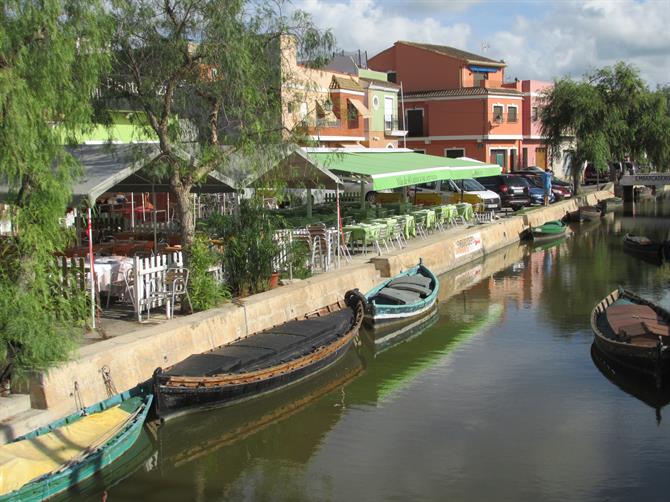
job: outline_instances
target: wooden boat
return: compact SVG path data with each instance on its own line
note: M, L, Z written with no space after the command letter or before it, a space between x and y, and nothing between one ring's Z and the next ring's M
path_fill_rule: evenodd
M203 353L192 355L183 361L165 369L158 368L153 374L158 416L165 419L197 409L222 407L274 391L307 378L328 367L344 355L358 332L364 316L365 298L357 289L346 293L344 300L307 314L303 318L294 320Z
M600 200L597 206L601 209L602 213L612 212L615 208L623 206L623 199L618 197L610 197L612 198Z
M421 261L418 265L387 280L368 292L365 296L367 303L365 315L366 325L376 329L381 327L392 329L396 325L421 318L430 314L434 309L439 289L439 280Z
M612 292L595 307L591 316L591 323L595 342L599 349L622 366L660 377L670 369L670 349L670 313L655 304L621 288Z
M541 226L532 228L531 233L533 240L537 242L551 240L565 236L568 226L564 223L558 220L554 220L545 223Z
M625 234L623 241L623 246L624 250L641 257L654 261L662 261L670 256L670 243L657 241L648 238L644 236L638 236L631 234Z
M0 447L0 501L37 501L47 499L72 489L79 483L99 475L100 471L114 462L131 449L140 434L152 401L152 394L132 396L125 392L30 433Z
M592 221L601 218L601 210L596 206L582 206L579 210L581 220Z

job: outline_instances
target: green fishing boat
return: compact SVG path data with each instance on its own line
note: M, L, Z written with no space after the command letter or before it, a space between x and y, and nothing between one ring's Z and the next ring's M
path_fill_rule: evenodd
M0 502L41 501L66 492L82 482L92 477L124 455L135 443L142 429L153 398L151 394L132 395L128 392L124 392L30 433L0 447Z
M439 280L421 261L418 265L387 280L368 292L365 296L367 303L365 314L365 322L367 327L377 329L381 328L394 330L396 326L431 315L434 311L439 289Z
M532 238L536 242L556 239L564 236L568 227L566 224L558 220L550 221L540 226L531 229Z

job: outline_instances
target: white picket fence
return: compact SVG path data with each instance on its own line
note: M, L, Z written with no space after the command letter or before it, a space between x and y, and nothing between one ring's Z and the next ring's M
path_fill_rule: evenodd
M160 295L152 295L152 293L165 290L165 282L166 274L169 268L183 266L182 252L165 253L143 258L137 256L133 258L133 280L134 288L133 295L134 307L138 321L142 321L142 316L147 310L165 306L165 298ZM225 280L222 265L218 264L208 270L220 284Z

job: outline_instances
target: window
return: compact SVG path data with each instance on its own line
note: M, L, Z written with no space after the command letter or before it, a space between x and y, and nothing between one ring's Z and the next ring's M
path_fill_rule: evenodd
M308 111L307 103L303 102L301 103L300 104L299 113L300 117L304 119L307 115Z
M531 120L533 121L537 121L538 119L538 108L537 106L533 106L531 109Z
M387 73L387 77L389 82L397 83L397 75L395 71L390 71L388 72Z
M465 149L461 148L447 148L444 153L445 157L450 158L457 158L465 156Z
M358 113L355 107L349 102L347 108L347 113L348 127L350 128L354 128L358 127Z
M408 135L406 136L413 137L420 137L424 135L423 120L423 109L411 109L407 111L407 121Z
M517 107L515 106L508 106L508 122L513 123L517 122Z
M380 102L379 97L376 95L374 95L372 101L373 108L376 110L379 108Z
M501 105L494 105L493 108L493 118L494 122L501 123L502 123L503 119L503 106Z
M295 112L295 105L293 102L289 102L287 105L287 106L288 113L292 113L291 114Z
M385 129L386 131L393 130L397 130L398 128L397 120L395 120L394 113L395 108L394 103L394 98L386 96L384 99L384 117Z

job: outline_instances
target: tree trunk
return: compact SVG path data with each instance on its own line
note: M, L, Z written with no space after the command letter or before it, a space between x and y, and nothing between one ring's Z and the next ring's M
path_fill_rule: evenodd
M181 236L181 247L184 267L189 268L190 260L190 251L194 238L195 228L191 203L191 192L192 184L181 183L172 187L172 192L176 201L177 213L180 222ZM187 305L182 301L182 313L192 313L192 305Z

